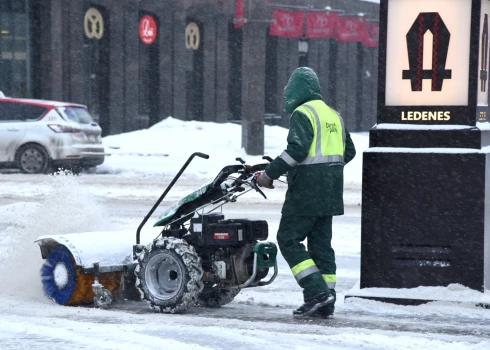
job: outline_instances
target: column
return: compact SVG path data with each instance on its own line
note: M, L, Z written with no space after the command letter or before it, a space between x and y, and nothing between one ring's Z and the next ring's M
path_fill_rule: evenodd
M216 121L222 123L228 121L229 109L228 101L229 79L229 67L230 63L229 56L229 21L227 15L218 15L217 22L217 34L216 41L217 39L216 52L216 88L215 86L216 94Z
M204 59L203 63L204 67L203 78L203 121L216 121L216 79L217 69L216 65L217 55L216 51L217 39L216 37L217 33L217 25L215 16L209 16L204 23L204 37L201 32L201 37L204 53Z
M82 1L76 0L71 0L69 6L70 10L68 20L70 23L70 36L69 54L68 58L70 63L69 66L70 71L69 74L69 87L70 91L69 96L70 102L81 103L85 103L84 94L84 81L85 83L84 75L85 75L83 62L84 56L83 48L84 36L83 22L84 20L84 5Z
M264 118L265 110L264 106L265 102L265 61L266 39L266 30L268 24L262 21L267 13L265 2L250 1L246 1L245 4L246 9L245 13L250 22L244 24L243 30L242 95L242 145L247 153L251 155L262 155L264 152Z
M125 25L123 29L123 50L124 54L123 58L124 72L124 80L123 93L124 97L123 102L124 115L123 128L125 132L138 129L139 105L139 71L140 67L139 58L139 37L138 33L139 19L139 12L136 3L127 3L124 7L124 21Z
M124 8L120 6L115 6L110 9L110 14L109 18L110 22L110 85L109 104L110 134L115 134L123 132L123 109L122 102L125 96L123 94L123 89L124 81L122 72L124 71L123 59L124 53L124 49L122 41L123 33L124 18L123 14ZM106 103L103 99L100 103ZM136 31L137 27L133 29Z

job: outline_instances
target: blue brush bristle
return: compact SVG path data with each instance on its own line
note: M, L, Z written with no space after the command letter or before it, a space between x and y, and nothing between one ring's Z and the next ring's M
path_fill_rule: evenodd
M58 246L49 254L40 271L43 288L45 295L59 304L64 305L68 302L72 295L75 283L75 273L72 262L70 253L66 247L62 246ZM56 265L61 262L66 266L68 273L68 283L62 290L55 284L54 275L54 270Z

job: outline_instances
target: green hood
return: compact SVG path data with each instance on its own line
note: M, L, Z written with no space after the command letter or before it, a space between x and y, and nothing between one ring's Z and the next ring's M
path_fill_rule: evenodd
M297 107L309 101L322 99L320 86L318 78L315 72L310 68L304 67L300 67L293 72L284 90L284 105L286 112L291 114Z

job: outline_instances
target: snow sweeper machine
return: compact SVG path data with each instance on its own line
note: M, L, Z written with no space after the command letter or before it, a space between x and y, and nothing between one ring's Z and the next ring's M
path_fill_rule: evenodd
M241 289L267 285L273 282L277 275L277 248L274 243L265 241L268 237L268 224L265 220L225 219L221 209L224 204L236 201L242 195L254 189L266 198L254 180L254 174L264 169L267 164L248 165L238 157L240 164L225 166L214 179L168 207L154 225L159 231L141 230L195 156L206 159L210 157L202 153L193 153L189 158L139 225L135 236L134 231L93 232L61 235L45 235L37 239L44 262L41 269L41 277L44 291L47 297L62 305L76 305L92 303L98 307L108 307L115 299L146 300L152 308L167 313L183 312L193 305L217 307L231 302Z

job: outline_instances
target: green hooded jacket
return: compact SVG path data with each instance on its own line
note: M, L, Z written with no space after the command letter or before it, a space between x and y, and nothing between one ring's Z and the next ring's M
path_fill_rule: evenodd
M343 195L343 173L344 163L329 163L305 165L301 165L294 167L289 166L282 158L278 157L265 168L266 173L271 179L276 179L287 172L288 188L282 211L283 215L294 215L317 216L340 215L344 214ZM293 112L299 106L309 101L322 99L320 85L316 74L312 69L305 67L295 69L284 90L284 104L286 112L292 113L286 151L296 162L300 163L306 159L314 136L313 129L308 117L300 111ZM356 151L350 135L346 129L345 150L344 157L345 165L355 157Z

